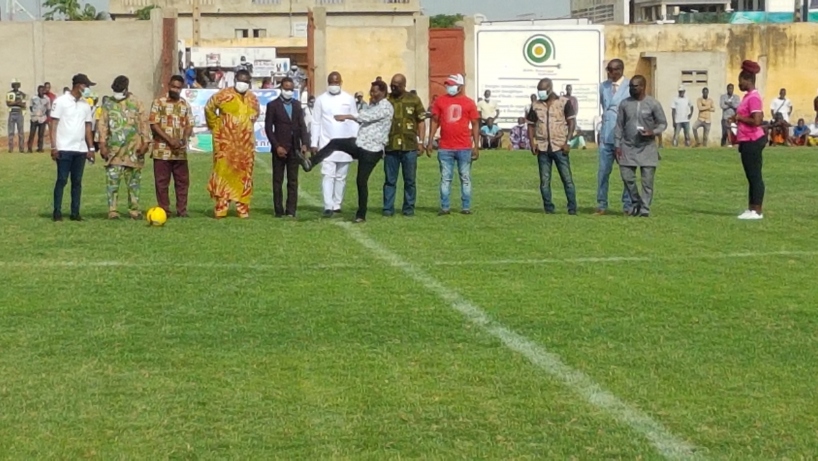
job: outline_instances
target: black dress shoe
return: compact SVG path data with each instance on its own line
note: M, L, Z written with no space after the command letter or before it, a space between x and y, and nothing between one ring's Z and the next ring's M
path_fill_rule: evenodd
M55 222L59 222L63 221L63 217L62 217L61 213L53 213L52 218L53 221Z
M325 218L332 218L333 216L333 211L331 210L324 210L323 214L322 212L322 217Z
M72 221L80 222L85 220L79 215L71 215L69 219Z

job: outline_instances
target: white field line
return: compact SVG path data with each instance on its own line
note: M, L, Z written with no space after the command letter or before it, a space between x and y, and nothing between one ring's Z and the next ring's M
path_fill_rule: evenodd
M818 251L795 251L783 250L772 252L747 252L668 256L649 256L629 257L625 256L524 259L471 260L451 261L438 261L414 264L418 267L473 267L525 265L532 266L548 264L582 265L589 264L611 264L631 262L648 262L698 260L717 260L786 257L818 257ZM160 267L189 269L230 270L246 270L263 271L289 269L328 270L343 269L365 269L371 267L366 264L346 263L316 264L312 265L235 263L203 263L132 261L102 260L98 261L88 260L28 260L26 261L0 261L0 267L25 268L49 268L72 267L100 268L113 267L150 268ZM307 197L306 193L301 193L302 197Z
M515 332L490 318L487 313L416 266L410 263L365 235L361 228L347 222L334 221L333 223L346 231L351 238L370 251L374 257L403 272L447 303L453 309L463 315L466 320L498 339L508 348L524 356L533 364L583 398L591 405L601 410L646 438L662 456L668 459L693 459L701 455L695 447L671 433L658 422L601 387L586 374L565 364L558 355L548 351L538 344ZM303 193L304 200L314 203L318 202L308 194Z

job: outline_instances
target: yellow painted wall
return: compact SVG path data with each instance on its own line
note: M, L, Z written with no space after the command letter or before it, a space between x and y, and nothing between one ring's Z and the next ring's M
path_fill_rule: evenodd
M326 34L327 51L326 56L326 68L328 72L339 71L343 77L345 90L351 94L361 90L367 96L372 81L379 75L388 83L394 73L403 73L409 78L415 74L415 50L409 48L410 39L414 33L413 28L401 27L327 27ZM316 75L316 93L324 92L326 85L326 79ZM409 89L417 87L419 82L408 81ZM428 51L424 54L428 56Z
M638 73L650 75L646 60L639 61L643 52L696 52L709 51L726 53L723 64L727 77L727 82L736 84L741 62L747 58L762 63L762 70L757 83L767 106L777 97L780 88L787 88L788 96L793 102L795 119L802 117L809 119L814 118L813 104L818 83L812 70L818 68L818 23L791 23L793 24L741 25L709 24L703 25L649 25L605 26L606 53L606 60L620 58L625 62L626 76ZM724 92L724 87L715 88L711 82L711 94L716 98ZM695 61L690 65L695 68Z

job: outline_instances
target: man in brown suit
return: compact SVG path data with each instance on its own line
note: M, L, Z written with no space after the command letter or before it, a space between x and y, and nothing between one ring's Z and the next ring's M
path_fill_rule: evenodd
M294 99L294 81L286 76L281 83L281 96L267 104L265 123L265 131L271 144L273 172L273 194L275 217L295 217L296 213L298 193L298 179L300 164L297 149L306 155L310 140L304 117L304 113L299 101ZM283 205L283 195L282 188L285 171L287 175L287 191L286 210Z

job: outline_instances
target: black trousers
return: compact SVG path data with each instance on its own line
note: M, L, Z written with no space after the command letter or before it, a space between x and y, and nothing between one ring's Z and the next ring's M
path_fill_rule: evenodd
M749 205L761 207L762 206L765 193L765 186L762 175L763 160L762 157L763 150L767 143L767 137L763 136L755 141L747 141L739 143L739 150L743 167L749 184Z
M727 120L723 119L722 119L721 123L722 129L721 146L723 147L728 145L728 133L730 129L730 125Z
M28 140L28 150L30 153L33 149L33 144L35 136L35 131L37 134L37 148L38 152L42 152L44 143L44 135L46 126L46 122L38 123L40 122L32 121L30 123L30 132Z
M311 159L311 163L314 165L319 163L331 155L334 151L342 151L359 161L356 182L358 194L358 210L356 214L357 218L365 219L368 205L368 181L373 171L384 154L382 150L378 152L370 151L358 147L356 143L356 138L341 138L331 140L327 145L316 153Z
M274 211L276 216L281 216L285 214L292 216L296 215L298 196L298 181L300 165L299 159L294 151L289 152L284 158L279 157L273 149L272 155L273 179L273 193ZM286 172L287 186L286 209L284 205L283 183Z

